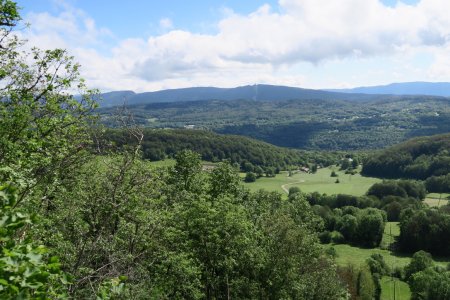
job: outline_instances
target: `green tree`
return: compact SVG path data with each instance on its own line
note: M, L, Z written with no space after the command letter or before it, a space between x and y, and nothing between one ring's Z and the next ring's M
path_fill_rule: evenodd
M96 118L90 113L96 104L91 97L93 91L87 89L79 75L79 65L75 63L65 50L58 49L42 51L36 48L22 51L24 42L12 34L12 30L20 18L14 2L7 0L1 0L0 5L0 100L0 169L0 181L14 183L18 188L18 200L17 205L21 205L26 196L40 187L40 198L49 197L57 179L70 175L73 168L77 168L83 157L81 153L86 152L89 144L88 123ZM76 89L81 98L76 98L66 91Z
M200 172L202 168L201 162L200 155L190 150L186 150L177 154L175 158L176 159L176 163L172 170L172 178L175 182L181 189L192 192L197 192L200 187Z
M60 271L60 264L57 257L48 257L46 248L42 245L37 245L29 238L27 227L34 224L37 219L15 208L17 201L17 197L16 190L9 186L0 186L0 298L5 299L38 299L63 298L67 292L68 277Z
M405 277L408 281L410 279L412 275L416 273L424 270L430 267L434 264L431 254L430 254L422 250L415 253L414 254L410 262L405 268Z
M255 182L257 178L256 174L252 172L248 172L247 174L246 172L246 175L244 179L244 181L248 183L253 182Z
M369 270L365 267L359 271L357 279L357 287L358 295L361 300L371 300L375 298L376 292L376 287L373 276L372 275Z
M301 191L299 187L290 187L288 191L288 196L290 197L294 195L294 194L301 193Z
M237 195L239 189L240 179L236 169L228 162L221 162L213 169L209 177L210 195L214 197L225 194Z

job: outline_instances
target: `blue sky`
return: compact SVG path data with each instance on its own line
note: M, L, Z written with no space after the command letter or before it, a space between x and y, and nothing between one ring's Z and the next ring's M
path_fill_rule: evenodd
M262 1L250 0L170 1L42 0L18 1L24 19L32 25L20 34L28 39L30 44L45 48L60 47L67 48L82 65L83 75L89 84L104 91L128 89L143 91L192 86L218 86L227 87L257 83L280 84L310 88L332 88L373 85L406 81L450 81L450 18L446 15L450 8L449 0L280 0Z

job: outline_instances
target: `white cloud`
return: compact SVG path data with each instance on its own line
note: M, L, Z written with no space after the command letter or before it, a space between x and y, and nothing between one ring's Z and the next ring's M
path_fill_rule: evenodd
M56 16L46 14L31 14L26 18L32 25L32 30L26 34L31 43L43 47L63 47L71 50L83 66L84 74L88 81L103 89L133 89L138 91L199 85L233 86L258 82L295 85L299 86L309 84L317 86L317 82L310 82L307 74L299 72L295 66L304 62L313 63L318 73L324 64L337 60L343 60L355 64L360 58L384 56L405 57L405 52L414 57L415 51L427 51L436 57L434 64L422 72L428 79L450 78L450 62L448 55L450 48L450 0L422 0L415 6L399 3L394 7L387 7L377 0L279 0L279 7L273 9L267 4L247 15L240 15L229 11L218 23L218 33L213 35L198 34L186 31L174 30L172 20L164 18L158 23L165 33L145 39L130 39L116 42L109 54L101 55L97 45L113 35L106 29L97 27L94 21L83 12L66 5L62 13ZM329 83L346 82L351 78L329 79ZM399 67L392 75L401 74L403 68ZM411 71L405 66L404 71ZM421 70L414 70L418 75Z
M167 18L162 18L159 22L160 27L164 30L168 30L173 28L173 24L171 19Z

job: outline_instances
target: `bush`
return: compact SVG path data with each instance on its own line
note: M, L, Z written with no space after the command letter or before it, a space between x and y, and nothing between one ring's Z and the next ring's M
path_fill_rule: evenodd
M289 196L291 196L298 193L301 193L301 191L299 187L293 187L289 188Z
M326 249L325 252L325 253L331 257L336 258L338 255L336 249L334 247L330 247Z
M325 232L321 232L318 237L321 242L321 243L326 244L330 243L332 238L332 236L330 232L328 231L323 231Z
M345 242L345 238L341 233L337 231L333 231L331 234L331 241L336 244L341 244Z
M338 176L335 171L332 171L330 177L338 177Z
M246 177L245 175L244 181L248 183L251 182L255 182L257 177L256 178L256 174L252 172L250 172L246 173Z

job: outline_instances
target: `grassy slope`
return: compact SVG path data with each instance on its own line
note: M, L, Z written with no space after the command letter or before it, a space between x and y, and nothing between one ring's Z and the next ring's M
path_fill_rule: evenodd
M410 299L411 297L411 292L408 284L407 283L400 280L394 278L395 282L395 286L391 278L391 277L384 276L381 280L381 286L382 290L381 297L382 300L391 300L389 299L403 300ZM395 299L394 296L394 285L395 287Z
M287 176L287 172L283 172L272 178L261 178L253 183L245 183L244 185L253 191L262 189L284 193L281 187L282 185L287 184L286 188L289 189L290 187L297 186L304 192L316 192L330 194L347 194L359 196L365 194L369 187L375 183L381 181L380 179L368 177L363 177L358 174L350 176L340 171L338 171L336 167L319 169L316 174L309 174L302 172L296 173L290 177ZM341 183L335 183L337 177L330 177L331 171L334 170L339 176L338 178Z

